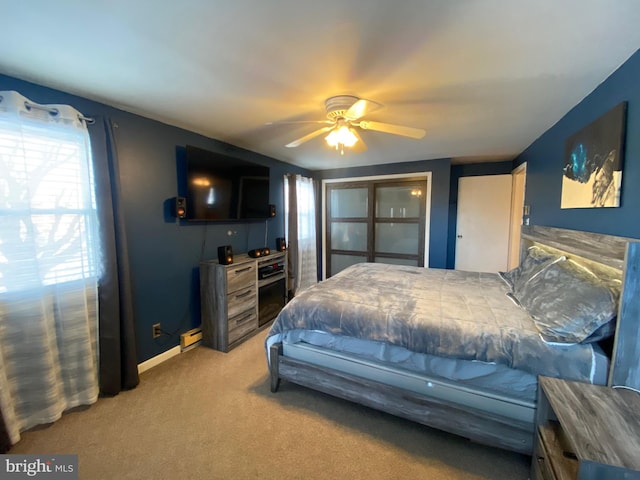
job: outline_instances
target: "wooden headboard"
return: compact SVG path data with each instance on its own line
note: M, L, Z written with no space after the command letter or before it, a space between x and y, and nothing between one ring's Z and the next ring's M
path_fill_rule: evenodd
M593 271L607 281L621 283L621 290L609 379L609 385L627 386L640 391L640 240L603 234L541 226L522 226L521 247L523 252L532 245L539 245L545 248L558 251L566 256L586 265Z

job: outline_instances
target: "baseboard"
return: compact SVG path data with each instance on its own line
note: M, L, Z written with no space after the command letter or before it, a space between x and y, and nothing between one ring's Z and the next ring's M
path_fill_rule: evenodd
M178 345L169 350L162 353L143 362L138 365L138 372L139 374L144 372L181 353L181 347Z

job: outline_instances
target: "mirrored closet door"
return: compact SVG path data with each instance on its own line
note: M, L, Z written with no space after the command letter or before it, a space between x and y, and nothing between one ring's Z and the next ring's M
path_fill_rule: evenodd
M326 277L332 276L350 265L361 262L369 262L424 266L425 222L427 184L425 179L398 180L332 183L326 185L326 261Z

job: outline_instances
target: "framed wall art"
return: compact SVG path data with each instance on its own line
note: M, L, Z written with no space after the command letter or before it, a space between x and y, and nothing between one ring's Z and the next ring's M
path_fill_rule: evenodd
M594 121L566 139L563 171L561 205L561 209L582 208L620 207L620 202L625 136L627 102L622 102Z

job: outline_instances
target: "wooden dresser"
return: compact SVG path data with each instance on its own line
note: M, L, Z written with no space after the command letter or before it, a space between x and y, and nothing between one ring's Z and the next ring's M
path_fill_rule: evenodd
M246 254L234 255L234 262L229 265L222 265L216 260L203 261L200 265L200 289L201 299L202 341L204 345L224 352L228 351L259 331L259 287L267 282L271 283L279 278L286 279L286 252L276 252L266 256L255 258L250 257ZM279 276L271 277L267 280L260 280L258 273L261 265L274 263L283 261L284 269Z
M593 385L544 377L539 377L539 383L536 422L536 435L531 475L531 480L561 480L578 479L585 480L640 479L640 394L633 391Z

